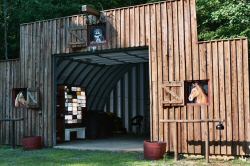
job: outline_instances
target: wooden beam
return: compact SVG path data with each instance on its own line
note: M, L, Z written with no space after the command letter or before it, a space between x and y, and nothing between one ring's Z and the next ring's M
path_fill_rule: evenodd
M206 122L206 139L205 146L205 150L206 156L205 154L206 158L206 162L209 163L209 156L210 152L209 147L209 139L210 141L209 134L209 122Z
M162 104L165 105L176 104L181 105L182 104L182 100L172 100L164 99L166 100L162 101Z
M184 82L182 81L171 81L173 82L170 81L166 83L164 83L163 82L162 87L182 87Z
M182 102L181 98L174 92L166 88L164 88L165 92L166 94L166 92L172 95L172 97L173 97L178 100Z
M198 119L196 120L160 120L161 123L176 123L174 122L183 123L193 123L208 122L224 122L224 120L216 119L199 119L201 120Z
M11 119L10 118L6 119L0 119L0 121L20 121L25 119L23 118L15 118Z
M100 12L91 7L87 5L83 5L82 8L82 13L96 16L100 16Z
M209 137L209 122L224 122L224 120L210 119L198 119L194 120L160 120L160 122L171 123L175 123L174 141L174 157L176 162L178 159L178 123L186 123L201 122L206 123L206 140L205 144L206 148L205 151L206 155L205 159L206 157L206 162L209 163L209 156L210 152L209 149L209 142L210 138Z
M178 159L178 126L177 122L175 122L175 126L174 141L174 151L175 149L174 156L176 162Z

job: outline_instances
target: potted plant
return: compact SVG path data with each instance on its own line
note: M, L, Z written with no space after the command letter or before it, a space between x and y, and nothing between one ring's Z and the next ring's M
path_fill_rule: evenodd
M144 158L150 160L157 160L162 159L166 151L166 143L164 142L148 140L145 140L144 143Z

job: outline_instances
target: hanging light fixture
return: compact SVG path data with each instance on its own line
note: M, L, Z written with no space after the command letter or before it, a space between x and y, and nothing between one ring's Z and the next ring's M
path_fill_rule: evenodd
M91 7L92 6L87 5L83 5L81 11L83 14L92 15L99 17L100 16L100 12Z
M91 7L92 6L84 5L82 6L81 13L85 14L87 17L86 22L87 26L89 24L95 24L106 23L106 17L104 12L103 11L103 7L101 3L99 1L98 6L100 6L101 10L102 11L99 11ZM92 16L94 16L98 19L93 19Z
M94 16L98 18L100 17L100 11L95 10L95 9L88 5L83 5L81 11L81 13L86 15L86 23L87 25L92 24L96 24L96 20L92 18L94 17L91 16Z
M223 126L222 122L219 122L218 126L217 124L216 126L216 130L220 130L219 131L220 140L219 138L220 146L222 143L222 139L221 141L222 137L222 130L224 130L224 124Z
M224 130L224 126L220 121L218 125L216 125L216 129L219 130Z

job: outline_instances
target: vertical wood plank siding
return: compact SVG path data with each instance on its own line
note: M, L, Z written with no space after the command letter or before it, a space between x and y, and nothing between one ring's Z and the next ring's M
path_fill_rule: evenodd
M12 60L10 61L0 61L0 119L17 118L19 118L23 116L24 110L22 109L16 109L13 107L12 98L12 88L16 87L20 87L20 68L21 66L19 60ZM12 133L11 127L12 124L8 122L0 122L0 143L3 144L9 144L10 139L12 139ZM17 144L20 144L20 138L22 138L23 134L23 122L20 121L16 123L15 130L15 134L17 139L15 140Z
M198 42L195 4L195 0L173 0L128 7L103 11L108 18L107 26L109 43L97 49L122 48L140 46L149 46L149 74L150 104L151 116L150 125L152 139L167 141L167 151L173 151L173 139L174 129L172 124L163 124L158 121L162 119L183 119L218 118L225 119L225 130L220 134L215 128L216 124L210 123L210 146L211 154L243 155L250 153L248 148L250 139L249 98L248 49L248 42L246 38L231 40L222 40L207 42ZM81 15L66 17L21 25L21 51L20 65L16 62L15 72L11 67L12 63L0 63L1 81L8 81L0 84L1 116L12 115L9 91L12 86L39 88L41 95L41 107L40 111L30 110L23 110L23 112L15 112L14 116L18 116L23 113L26 121L17 126L19 132L18 143L23 135L43 135L45 146L52 146L54 138L53 129L54 120L53 116L52 55L72 52L67 43L69 39L67 28L76 25L85 26L85 16ZM163 109L160 103L162 97L160 92L161 84L167 81L196 80L209 79L210 86L209 91L210 97L208 106L167 107ZM203 124L180 124L179 138L178 143L180 152L197 154L204 153L204 145L205 133ZM8 131L7 124L1 124L1 143L7 143ZM127 87L131 86L130 74L126 74L120 84ZM123 96L130 97L132 92L120 92ZM21 83L12 80L17 77ZM128 111L127 105L123 104L124 109ZM115 89L114 93L118 93L119 89ZM131 102L129 101L122 101L122 103ZM106 104L106 109L111 106ZM128 116L125 111L124 116ZM7 79L2 76L6 75Z
M247 39L235 39L233 40L220 40L208 42L201 42L198 44L199 50L200 68L202 68L207 74L202 77L202 79L208 79L210 83L209 98L210 103L207 109L209 112L201 112L201 116L206 113L209 118L219 118L225 120L225 129L221 133L221 137L218 130L214 129L216 124L210 124L210 135L211 141L210 150L212 154L241 155L249 155L249 131L248 133L250 127L249 122L249 79L248 56L247 52L248 48ZM205 59L204 63L201 63L201 59ZM194 70L198 65L193 65ZM194 141L194 143L200 143L195 141Z

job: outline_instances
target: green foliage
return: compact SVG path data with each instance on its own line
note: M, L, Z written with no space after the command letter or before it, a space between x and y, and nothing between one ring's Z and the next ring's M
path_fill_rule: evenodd
M242 37L242 36L250 38L250 5L249 1L245 0L198 0L197 3L198 26L199 38L201 40L206 40L224 38Z
M19 57L19 24L24 23L53 18L66 16L80 13L81 6L84 4L93 5L97 10L107 9L144 3L149 2L154 2L160 0L130 0L126 1L122 0L8 0L8 15L7 19L8 23L8 41L9 57L14 58ZM198 27L199 37L200 40L205 40L245 36L250 38L250 0L197 0ZM4 48L4 29L3 6L3 0L0 0L0 59L3 58Z

